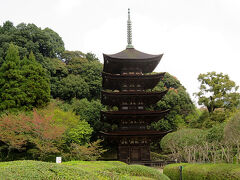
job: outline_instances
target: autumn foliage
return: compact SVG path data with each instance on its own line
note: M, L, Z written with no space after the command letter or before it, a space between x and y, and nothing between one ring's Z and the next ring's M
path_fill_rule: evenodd
M39 154L52 153L58 153L59 151L56 145L56 141L60 139L65 131L65 127L57 125L53 123L52 116L43 116L39 114L35 109L31 115L22 114L16 115L11 115L13 114L3 116L0 120L0 141L5 144L8 148L8 155L11 150L25 151L32 147L38 150Z
M90 139L93 130L87 122L70 111L66 112L60 109L52 102L48 107L40 110L33 110L33 112L29 113L10 114L0 117L0 161L3 160L31 159L53 161L56 156L62 156L66 160L93 160L99 158L100 156L105 150L100 146L101 140L90 143Z

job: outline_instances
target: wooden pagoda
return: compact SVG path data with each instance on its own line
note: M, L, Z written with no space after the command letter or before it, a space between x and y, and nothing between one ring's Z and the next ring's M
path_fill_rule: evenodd
M118 107L118 111L101 111L101 121L113 124L117 124L118 128L116 130L102 133L109 142L116 142L118 146L117 152L118 160L129 163L132 163L142 161L150 161L150 144L154 139L159 140L168 132L165 132L147 129L152 122L157 121L164 117L168 111L150 111L146 110L147 107L156 103L165 95L167 91L157 92L151 91L164 76L164 73L150 74L156 67L162 58L162 54L158 55L151 55L138 51L132 46L130 12L128 12L128 44L126 49L118 53L110 55L103 54L104 60L104 66L102 74L102 85L103 89L101 98L102 104L112 107Z

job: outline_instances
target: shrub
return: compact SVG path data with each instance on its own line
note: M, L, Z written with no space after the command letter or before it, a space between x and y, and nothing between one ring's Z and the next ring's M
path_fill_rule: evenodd
M159 170L150 167L146 167L141 165L124 165L126 166L121 166L115 167L108 169L107 170L111 172L115 172L119 173L123 175L126 174L130 174L132 176L139 176L151 178L159 180L169 180L169 178L161 173Z
M102 179L100 180L123 179L129 180L140 179L150 179L169 180L169 178L156 169L139 165L127 165L123 162L111 161L77 161L65 162L61 164L41 162L39 161L15 161L9 162L0 163L0 179L4 179L12 180L19 179L23 180L34 179L45 179L43 180L62 179L66 180L75 179L84 179L95 180Z
M176 159L181 162L182 161L192 162L193 161L197 161L197 160L201 161L203 160L202 156L204 155L199 156L199 154L203 154L205 150L201 149L206 140L206 133L204 130L196 129L182 129L175 132L167 134L161 141L161 146L164 152L171 153L171 157L173 161L174 160Z
M164 167L163 172L164 174L168 176L171 180L178 180L180 179L180 175L179 168L181 166L185 167L189 164L185 163L179 163L177 164L170 164ZM184 169L185 171L185 168Z
M205 179L212 180L224 180L228 179L235 180L240 179L240 165L234 164L226 164L220 163L222 164L173 164L165 166L163 172L166 175L172 180L176 180L180 179L180 177L179 166L183 166L182 177L182 179L187 180L201 180Z
M164 155L154 152L149 153L151 154L151 160L156 161L163 161L168 160L168 156L166 155Z
M48 180L53 179L92 179L92 180L99 179L89 172L77 167L73 167L65 165L61 165L53 163L49 163L36 161L16 161L14 162L9 162L1 163L0 166L0 179L5 179L12 180L19 179L23 180L36 179L44 179Z
M101 157L101 156L106 150L102 148L103 147L99 144L103 141L99 140L95 141L95 142L83 145L78 145L80 144L73 143L70 145L69 152L67 153L63 153L63 155L64 159L69 160L96 160Z
M175 132L171 133L170 133L163 137L163 138L161 141L161 146L164 151L170 151L184 148L184 147L202 143L205 139L205 134L204 130L196 129L182 129Z

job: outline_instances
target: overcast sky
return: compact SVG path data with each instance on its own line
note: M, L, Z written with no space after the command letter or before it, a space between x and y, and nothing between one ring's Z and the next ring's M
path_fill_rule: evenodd
M200 73L204 73L212 71L221 72L229 75L231 79L240 85L240 62L240 0L118 0L15 0L0 0L0 24L8 20L12 21L16 25L22 22L27 23L33 23L42 28L49 27L58 33L62 38L65 43L66 50L79 50L83 52L91 52L96 54L102 62L102 53L111 54L116 53L125 49L127 42L127 9L131 8L131 17L133 29L133 44L136 49L149 54L157 54L164 53L162 60L155 70L157 72L168 72L177 77L186 88L190 95L194 92L198 91L199 84L197 78Z

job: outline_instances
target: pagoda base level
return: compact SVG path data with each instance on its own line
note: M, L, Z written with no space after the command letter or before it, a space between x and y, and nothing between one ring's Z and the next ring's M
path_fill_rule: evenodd
M118 148L118 152L117 157L118 155L118 160L129 164L144 161L149 161L151 160L150 155L150 147L149 145L139 146L127 146L119 145Z

